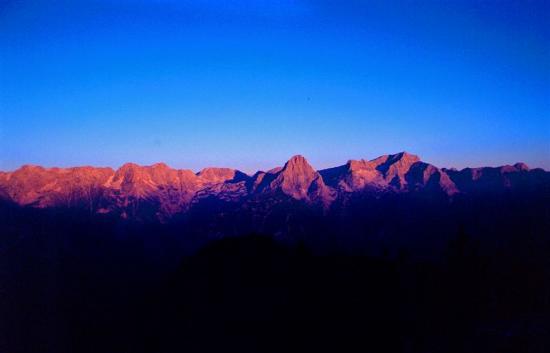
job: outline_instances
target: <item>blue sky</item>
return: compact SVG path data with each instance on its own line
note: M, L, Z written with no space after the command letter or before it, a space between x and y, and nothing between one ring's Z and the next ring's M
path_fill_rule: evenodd
M336 1L129 1L34 1L0 1L0 170L11 170L28 163L55 166L95 165L117 167L129 161L147 165L161 160L173 167L197 169L208 166L232 166L249 172L280 165L293 154L304 154L317 169L340 164L351 158L374 158L382 154L407 150L440 167L456 167L509 164L522 160L532 167L550 168L550 11L544 1L406 1L402 2Z

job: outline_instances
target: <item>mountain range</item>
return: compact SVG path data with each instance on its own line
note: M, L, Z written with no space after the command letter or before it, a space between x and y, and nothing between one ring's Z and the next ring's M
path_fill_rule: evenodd
M68 208L83 209L93 214L108 214L126 219L166 221L177 215L185 214L205 201L231 204L246 208L252 205L260 205L264 208L289 200L326 212L346 204L346 200L359 196L373 196L377 197L400 194L410 194L444 198L451 202L459 195L473 195L483 193L528 192L548 193L550 184L550 173L541 169L530 169L523 163L498 167L466 168L461 170L440 168L422 161L418 156L405 152L381 156L371 160L349 160L345 165L316 171L302 155L293 156L283 166L249 175L238 170L227 168L206 168L197 173L187 169L174 169L161 162L147 167L128 162L118 169L90 167L54 168L26 165L12 172L0 172L0 198L18 205L40 208Z
M230 352L289 351L300 341L299 351L389 352L547 352L550 310L550 173L541 169L530 169L524 164L456 170L436 167L411 154L403 152L366 160L352 160L333 168L315 170L303 156L294 156L282 166L250 175L231 168L207 168L198 172L174 169L162 163L146 166L127 163L118 169L89 167L49 168L28 165L12 172L0 172L0 351L19 352ZM255 337L266 345L250 346L251 337ZM528 342L533 349L510 344Z

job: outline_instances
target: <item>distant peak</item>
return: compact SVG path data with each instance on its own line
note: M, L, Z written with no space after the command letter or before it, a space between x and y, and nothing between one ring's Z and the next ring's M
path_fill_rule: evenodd
M306 158L301 155L295 155L287 161L282 169L282 173L287 174L314 174L315 172L314 168L310 165Z
M294 168L309 168L313 169L309 163L306 158L301 155L296 155L292 157L285 163L285 165L283 169Z
M39 165L30 164L26 164L20 167L21 170L44 170L45 168Z
M120 170L127 170L140 168L140 166L138 164L130 162L128 162L124 164L120 167Z
M420 159L417 155L409 153L405 151L403 151L396 154L390 155L389 154L388 159L390 159L394 161L397 161L402 160L408 162L415 162L420 161Z
M166 163L162 162L159 162L152 165L150 166L154 169L170 169L170 168Z
M281 171L276 174L276 178L270 183L270 189L281 189L286 194L291 196L296 199L303 199L308 198L310 188L313 186L315 190L319 190L323 188L324 184L321 177L313 168L303 156L299 155L295 155L287 161Z
M524 163L520 162L519 162L515 164L514 163L514 167L519 170L524 171L528 171L529 169L528 165Z
M294 155L288 160L287 165L288 163L295 164L299 164L308 163L305 157L301 155Z

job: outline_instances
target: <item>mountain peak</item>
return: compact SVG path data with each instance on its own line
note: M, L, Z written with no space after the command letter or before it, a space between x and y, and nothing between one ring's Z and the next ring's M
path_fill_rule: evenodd
M301 155L295 155L288 160L285 164L281 171L282 174L288 175L292 174L297 175L305 175L310 176L316 173L316 172L306 159L306 158Z
M39 165L29 164L25 164L18 169L21 171L30 171L28 172L37 171L44 171L45 169L45 168Z
M124 172L122 171L135 170L140 168L142 167L137 164L132 162L126 162L128 163L124 163L119 169L119 171Z
M393 162L402 161L408 163L414 163L420 161L420 157L414 154L409 153L405 151L403 151L396 154L390 155L388 156L388 160L390 160Z
M308 178L312 176L316 173L315 169L310 165L306 158L301 155L295 155L289 159L281 170L281 174L288 176L293 175L302 175Z
M515 164L514 163L514 167L519 170L522 171L528 171L529 169L528 165L524 163L520 162L519 162Z
M377 169L385 173L392 170L399 171L404 171L410 167L413 163L420 162L420 158L416 155L405 152L399 152L401 153L386 155L378 158L372 161L378 164Z
M151 166L152 169L159 170L167 170L171 169L167 164L162 162L159 162L152 165Z
M319 175L302 155L295 155L286 162L283 168L279 171L277 176L270 185L270 189L281 189L286 194L291 196L296 199L304 199L308 198L308 192L313 182L323 183L320 175Z
M301 155L293 155L286 163L284 169L288 167L311 167L305 157Z

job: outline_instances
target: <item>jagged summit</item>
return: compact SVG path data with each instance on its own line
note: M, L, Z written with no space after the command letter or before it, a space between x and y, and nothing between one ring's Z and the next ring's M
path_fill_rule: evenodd
M288 160L280 172L288 176L295 176L299 175L310 176L314 175L316 172L315 170L303 156L299 155L295 155Z
M420 163L420 158L416 155L404 152L394 154L384 155L371 160L349 160L346 165L321 171L320 172L326 180L328 185L346 192L354 192L362 190L366 188L380 190L405 190L408 188L407 175L411 170L415 164Z
M389 170L393 167L402 170L410 166L415 163L420 161L420 158L418 156L404 152L400 152L400 153L383 156L378 158L372 161L382 162L376 166L378 170L385 172Z
M294 155L285 163L284 168L292 168L299 167L312 168L307 160L304 156L300 155Z
M302 155L295 155L288 160L282 169L275 174L276 176L267 189L269 191L273 191L280 190L284 193L296 199L310 199L310 188L315 184L314 188L324 188L325 186L320 175L308 162Z
M417 155L410 153L406 151L404 151L391 155L390 156L391 158L395 160L403 160L407 161L412 162L420 161L420 157Z

